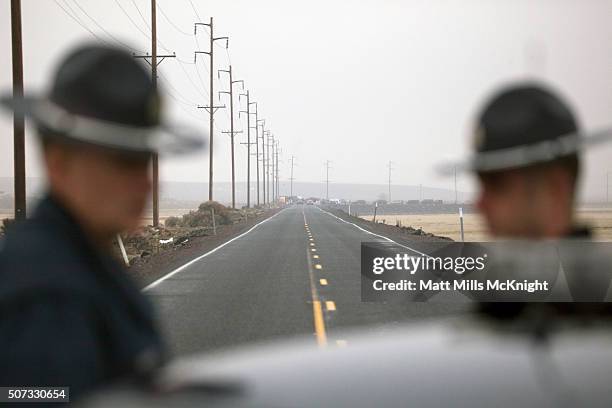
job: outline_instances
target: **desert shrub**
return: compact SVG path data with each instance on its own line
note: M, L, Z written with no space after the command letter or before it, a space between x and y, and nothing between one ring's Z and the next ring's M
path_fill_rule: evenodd
M178 217L174 216L170 216L165 220L164 225L167 227L176 227L180 226L181 222L181 219Z

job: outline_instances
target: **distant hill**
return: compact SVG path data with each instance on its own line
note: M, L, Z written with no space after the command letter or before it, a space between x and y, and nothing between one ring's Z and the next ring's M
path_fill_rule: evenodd
M208 198L208 183L162 181L160 199L162 208L187 208L194 207ZM329 183L329 198L335 198L355 201L360 200L372 201L380 199L388 199L388 186L383 184L369 184ZM428 187L397 185L392 185L391 200L404 200L427 199L442 200L446 202L454 202L456 194L453 190ZM293 182L293 194L305 197L311 197L326 198L325 183ZM0 177L0 208L12 208L13 178ZM33 202L43 194L45 182L39 178L27 178L27 192L28 200ZM231 182L217 182L214 188L214 199L226 205L231 202ZM238 205L244 205L246 201L246 183L240 181L236 186L236 200ZM280 183L280 195L289 195L290 183L284 181ZM255 204L257 200L256 183L251 182L251 205ZM460 202L469 199L470 193L459 192L458 197ZM263 202L263 192L261 192L260 202Z

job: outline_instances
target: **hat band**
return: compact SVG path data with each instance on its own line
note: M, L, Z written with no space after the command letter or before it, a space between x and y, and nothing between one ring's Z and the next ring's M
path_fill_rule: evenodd
M125 125L73 114L47 99L39 102L35 107L36 116L40 122L51 130L82 142L126 150L143 151L154 151L153 139L156 129L155 127L141 127Z
M579 133L571 133L560 137L555 140L549 140L533 144L514 147L487 152L478 153L471 159L466 167L471 168L472 170L484 172L502 169L523 167L540 163L547 162L578 152L582 146L606 140L612 138L612 129L605 129L594 133L587 137Z

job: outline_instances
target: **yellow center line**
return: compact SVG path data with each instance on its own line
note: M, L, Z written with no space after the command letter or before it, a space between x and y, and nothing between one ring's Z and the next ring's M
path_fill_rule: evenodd
M325 347L327 344L327 340L323 315L321 304L321 302L317 300L318 301L313 301L313 306L314 326L318 345L321 347Z
M319 259L319 255L315 255L317 254L313 255L313 258L318 259Z
M315 269L319 269L318 270L322 269L322 265L318 264L316 264L315 267Z
M329 311L335 311L336 309L336 307L335 302L331 301L327 301L325 302L326 306L326 310Z
M327 337L321 302L319 299L317 288L315 284L314 274L311 259L308 250L306 254L307 257L308 269L311 291L313 310L314 330L319 347L325 347L327 344ZM307 226L305 214L303 210L304 222ZM316 251L315 247L310 249L312 252Z
M320 279L320 283L322 286L326 286L328 283L327 279Z

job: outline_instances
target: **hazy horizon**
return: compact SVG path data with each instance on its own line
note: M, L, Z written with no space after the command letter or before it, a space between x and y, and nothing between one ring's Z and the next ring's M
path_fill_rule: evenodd
M215 17L215 35L230 37L228 51L218 42L215 69L226 69L231 61L236 79L243 79L268 127L280 141L282 152L279 173L282 181L289 180L291 155L296 155L295 181L320 183L326 178L323 162L331 160L330 180L334 183L387 184L387 162L393 161L392 185L423 185L452 189L453 180L436 174L436 165L467 156L474 114L492 91L513 80L545 81L571 102L585 130L598 129L612 125L612 51L609 47L612 39L612 0L581 1L575 0L506 1L468 0L460 2L411 0L309 2L305 3L271 0L193 1L195 12L189 0L158 0L158 39L160 53L176 52L177 58L165 59L159 68L161 88L165 91L169 118L207 131L209 116L196 106L208 103L208 60L203 56L193 65L193 51L207 49L207 32L193 36L193 22ZM55 64L71 46L83 41L104 41L116 44L115 38L132 46L135 52L146 52L151 46L147 37L148 1L22 0L25 90L30 93L44 90ZM587 153L580 197L582 201L604 200L612 146L607 145ZM161 161L160 179L205 183L208 179L208 152L201 152L185 158ZM221 132L229 129L227 108L216 115L215 182L230 181L229 137ZM0 116L0 177L13 175L11 116ZM11 61L10 2L0 4L0 52ZM27 130L27 176L43 176L31 130ZM244 133L236 137L236 180L246 181L246 154ZM11 63L0 65L0 90L11 90ZM459 191L475 191L475 184L470 176L459 175ZM215 77L215 92L227 90L226 79ZM245 118L236 115L236 129L246 130ZM246 107L236 98L235 112ZM255 164L252 160L251 178L255 182ZM229 103L224 95L218 102Z

